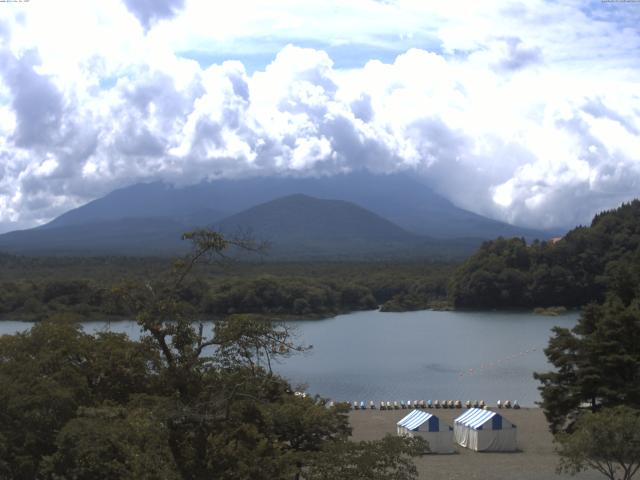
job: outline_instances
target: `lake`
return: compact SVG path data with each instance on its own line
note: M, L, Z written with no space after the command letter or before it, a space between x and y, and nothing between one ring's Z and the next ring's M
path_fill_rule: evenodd
M331 319L289 322L295 326L299 343L314 346L308 353L286 359L274 368L295 384L306 384L308 392L336 400L361 401L436 399L484 400L493 404L498 399L518 400L522 406L532 406L539 400L538 383L532 377L533 371L544 371L550 369L542 350L547 344L553 326L572 327L580 314L572 312L554 318L519 312L448 312L426 311L395 313L368 311L337 316ZM107 328L137 338L140 333L138 325L130 321L114 322L88 322L83 324L86 332L94 332ZM22 322L0 321L0 334L26 330L31 324Z

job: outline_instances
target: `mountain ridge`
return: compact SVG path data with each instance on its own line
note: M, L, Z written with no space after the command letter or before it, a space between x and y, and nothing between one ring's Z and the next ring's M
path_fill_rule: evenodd
M448 259L465 257L480 244L480 239L440 240L422 236L407 231L384 218L351 202L329 199L320 199L302 194L296 194L275 199L253 207L211 224L189 225L166 217L146 218L127 218L112 220L97 220L91 223L52 226L0 235L0 249L12 253L33 253L45 255L84 255L107 254L146 256L151 255L173 255L185 252L189 244L180 240L185 231L200 228L215 228L231 238L237 234L244 239L249 231L251 238L269 243L268 257L275 260L372 260L420 258Z
M183 187L177 187L160 182L133 185L116 190L104 196L63 214L40 228L85 223L99 219L118 219L124 216L145 218L164 217L179 218L191 214L195 209L208 208L212 212L209 218L214 221L280 197L300 193L318 198L342 200L352 202L381 216L411 232L438 238L452 238L469 237L491 239L500 236L522 236L528 239L539 238L549 238L558 234L510 225L460 208L407 174L376 175L366 172L353 172L329 177L257 177L238 179L221 179Z
M380 254L405 251L421 243L423 239L419 236L406 231L388 220L351 202L329 199L320 199L303 194L294 194L275 199L235 214L213 225L214 229L218 230L228 235L232 235L236 232L248 232L257 239L267 241L270 245L270 256L281 257L338 256L347 253L351 255Z
M170 255L183 252L186 247L179 239L184 231L200 228L219 228L228 233L248 228L275 245L273 255L277 257L315 258L389 257L404 256L465 256L483 240L500 236L529 238L551 236L545 233L520 228L485 218L458 208L423 185L405 175L380 175L357 173L333 177L311 178L262 178L221 180L184 187L177 187L158 182L125 187L63 214L47 224L33 229L11 232L0 236L0 251L34 254L70 254L111 253L123 255Z

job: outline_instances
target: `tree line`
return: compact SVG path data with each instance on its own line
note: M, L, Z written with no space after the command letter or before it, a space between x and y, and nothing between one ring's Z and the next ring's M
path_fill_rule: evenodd
M522 239L499 239L487 242L454 273L449 290L449 297L455 306L461 308L527 308L557 306L578 307L593 302L602 303L611 290L627 302L633 295L639 273L632 267L640 255L640 201L635 200L614 210L601 213L595 216L590 226L575 228L559 240L544 242L536 241L529 245Z
M418 476L412 458L429 450L424 440L389 436L374 442L351 442L346 405L326 406L322 398L297 395L289 384L270 369L275 359L307 350L293 340L288 327L254 315L231 315L217 321L213 332L205 331L192 304L185 300L183 290L197 262L208 256L216 257L227 249L230 242L214 232L196 232L186 235L194 243L194 252L176 264L168 275L141 282L124 282L113 289L145 332L141 341L132 341L124 335L105 332L90 336L71 323L43 321L24 333L0 337L0 478L61 480L154 479L287 479L324 480L335 479L412 480Z
M454 267L450 265L426 265L419 268L406 264L396 264L388 266L353 264L320 265L303 264L299 265L269 265L264 273L252 265L237 265L239 273L222 276L204 268L183 282L178 293L182 301L189 303L202 317L214 318L234 313L254 313L279 317L320 318L353 311L374 309L381 305L384 311L396 311L424 309L436 302L446 302L448 278ZM41 276L32 274L24 265L14 269L14 280L6 279L0 283L0 318L39 321L46 319L75 320L122 318L128 315L127 307L114 292L114 287L121 281L141 282L147 271L150 277L167 273L153 263L145 269L133 266L128 273L120 272L118 263L90 263L85 260L87 267L73 279L59 258L60 268ZM104 270L115 272L111 276ZM36 271L43 270L41 265Z
M587 469L594 469L611 480L633 478L640 469L640 203L636 200L615 210L596 215L590 227L575 230L557 244L543 247L541 258L554 254L584 292L580 293L563 280L554 287L554 291L568 291L565 304L584 305L578 323L571 329L556 327L545 351L553 370L533 375L540 382L541 404L554 436L561 459L558 470L574 474Z

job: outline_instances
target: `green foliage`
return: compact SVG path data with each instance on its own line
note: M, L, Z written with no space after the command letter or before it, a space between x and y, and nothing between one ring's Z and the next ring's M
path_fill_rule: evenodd
M329 409L315 399L297 397L289 393L275 395L276 390L263 384L262 398L257 388L235 390L235 400L228 405L227 416L218 420L208 436L204 455L207 464L199 467L199 471L218 478L247 479L293 478L324 444L331 441L346 441L346 436L351 432L347 422L346 408L342 406ZM266 399L256 404L257 398Z
M322 450L315 456L315 460L304 474L304 478L308 480L332 480L336 479L347 480L385 480L389 479L400 480L410 480L417 479L417 470L411 458L428 452L428 443L420 437L408 438L387 435L380 441L370 442L328 442Z
M381 310L386 312L395 311L406 311L421 310L431 308L441 309L446 305L448 277L443 276L427 276L409 284L406 290L396 294L382 305Z
M165 423L151 411L143 408L101 407L99 408L79 408L78 416L67 422L57 436L55 453L44 459L41 469L42 477L54 479L98 480L119 479L128 480L179 479L168 445L169 434Z
M561 461L558 469L559 473L565 472L573 475L588 469L595 469L611 480L631 480L640 468L640 411L622 406L612 408L608 408L596 413L584 413L576 423L574 431L570 434L564 433L556 436L557 448Z
M73 479L141 478L186 479L217 478L244 480L288 479L331 471L344 472L333 478L354 478L353 462L362 466L367 478L416 478L410 457L423 452L425 447L392 439L364 444L350 444L347 405L327 407L322 399L295 395L287 381L272 373L271 361L307 349L297 344L287 327L254 315L234 315L218 320L212 333L194 320L199 314L192 301L202 297L203 283L188 280L200 261L222 260L227 248L251 248L250 244L225 239L213 233L199 232L187 235L194 244L194 251L176 264L166 277L159 275L144 283L129 281L114 289L114 298L134 314L145 333L141 341L130 341L126 336L109 333L88 336L61 314L58 322L41 322L25 333L0 338L0 475L17 480L43 478L54 480ZM54 284L47 290L49 300L86 294L86 289L73 282ZM362 286L345 288L343 302L359 303L370 291ZM333 446L340 446L342 470L335 470ZM278 289L268 280L257 286L266 293ZM259 294L263 299L274 293Z
M31 281L9 282L0 285L0 315L11 318L38 321L57 316L71 318L75 317L76 321L91 318L124 315L125 311L122 306L117 304L117 300L106 286L99 286L93 282L82 280L51 280L45 281L41 280L36 283Z
M580 321L572 330L556 328L545 352L555 371L534 375L541 383L542 406L554 432L571 426L572 422L579 414L582 405L588 405L591 410L622 405L640 408L640 309L637 301L626 307L619 299L611 299L601 306L591 305L584 309Z
M253 313L283 315L334 315L341 312L375 308L377 303L369 289L364 286L347 282L324 281L311 278L283 278L262 275L256 278L231 280L220 284L204 299L203 312L212 315L223 315L233 313Z
M234 313L252 313L280 317L313 318L333 316L340 313L375 308L381 304L384 311L402 311L429 308L435 303L447 301L447 284L454 266L445 264L374 264L368 263L302 264L252 264L244 262L233 265L233 276L225 269L213 269L202 263L195 264L190 276L181 282L178 297L202 316L219 317ZM80 258L45 258L9 257L0 254L0 262L6 269L0 268L0 317L15 320L36 320L74 321L126 317L131 313L122 297L114 294L114 288L123 281L133 285L146 282L150 278L159 278L168 273L167 268L156 259Z
M11 479L35 479L41 459L55 451L56 434L76 415L79 408L105 402L126 402L130 396L151 390L155 380L154 365L158 356L143 344L131 342L123 335L105 333L95 337L84 334L77 327L67 324L54 324L46 322L35 326L28 332L0 338L0 439L4 439L4 458L11 472Z
M606 262L607 299L602 305L591 304L584 309L578 324L571 330L557 328L545 352L555 371L535 375L541 382L542 404L553 431L570 427L584 405L595 411L601 408L624 405L640 409L640 255L638 251L625 253L625 248L635 244L634 233L628 232L632 238L627 241L616 234L615 249L620 258ZM605 233L611 234L613 227L619 228L616 215L607 214L596 217L593 224L606 231L595 236L602 243L606 243ZM636 218L628 216L638 205L638 201L617 211L626 220Z
M556 242L535 242L528 247L523 239L499 239L484 243L478 251L457 270L452 280L449 292L452 301L456 307L470 308L545 307L555 306L576 307L592 302L602 302L607 292L613 292L627 304L636 293L640 284L640 270L629 265L640 265L640 200L636 200L615 210L596 215L590 227L578 227Z
M248 368L253 372L261 368L266 368L272 375L272 359L279 357L286 357L295 352L304 352L306 348L293 343L290 328L284 323L272 323L269 319L247 315L234 315L215 323L215 343L217 350L213 360L223 367L240 366Z

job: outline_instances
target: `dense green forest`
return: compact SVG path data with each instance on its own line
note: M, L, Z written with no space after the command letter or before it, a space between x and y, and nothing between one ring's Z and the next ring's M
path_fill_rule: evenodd
M606 465L611 477L637 464L637 451L627 445L638 445L640 437L637 433L629 434L621 441L620 431L612 431L607 418L620 415L619 408L627 408L625 420L632 424L640 418L640 281L640 201L636 200L617 209L596 215L589 227L578 227L558 241L552 243L536 242L529 246L521 239L499 239L484 244L477 253L457 270L450 285L450 298L456 307L485 308L567 306L583 306L577 325L571 329L556 327L545 353L553 369L533 375L540 382L541 406L556 438L564 470L574 472L596 465ZM590 430L596 424L611 447L607 452L602 449L602 441Z
M525 265L529 261L529 267L517 269L525 278L543 267L553 257L564 272L551 290L559 304L586 304L576 325L571 329L556 327L545 353L553 370L534 374L535 378L540 381L541 405L559 446L562 470L574 473L588 467L597 469L609 478L631 478L638 469L640 435L637 430L624 432L619 422L637 426L640 420L640 203L636 200L615 210L596 215L590 228L577 228L556 244L522 250L516 242L494 242L504 248L490 261L490 245L485 246L482 255L472 260L464 268L483 260L494 265L501 260L511 265ZM531 296L528 301L542 302L543 297ZM573 278L577 285L572 288L566 277ZM524 284L525 291L533 292L530 284ZM509 295L500 296L501 301L507 301Z
M382 304L382 310L393 311L423 309L446 302L448 281L456 265L435 263L276 263L224 262L215 266L202 265L195 269L193 277L183 284L179 293L202 317L218 317L233 313L258 313L282 317L319 318L356 310L373 309ZM88 257L26 257L2 255L0 259L0 318L39 321L44 319L73 320L129 317L131 313L116 293L117 287L128 282L139 282L167 274L169 262L164 258Z
M534 242L529 245L522 239L499 239L487 242L455 272L450 287L449 295L456 308L524 308L555 306L577 307L593 302L601 303L605 298L606 292L612 290L624 300L633 296L640 276L640 201L635 200L614 210L601 213L595 216L590 226L576 228L556 242Z
M418 475L411 458L429 450L425 440L389 436L374 442L351 442L346 403L328 407L322 398L296 395L289 383L271 370L273 360L307 350L294 342L286 325L249 315L231 315L217 322L213 333L206 332L196 320L194 306L184 299L183 286L189 279L196 261L206 252L221 253L227 245L220 235L206 232L193 237L196 247L192 256L176 264L168 275L122 285L117 290L120 300L128 305L146 335L138 342L123 335L104 331L94 336L86 334L75 324L43 321L24 333L0 336L0 478L19 480L48 479L102 480L121 479L137 480L222 478L230 480L290 479L325 480L341 479L414 480Z
M215 317L235 313L258 313L281 317L320 318L346 312L376 308L379 304L383 311L401 311L434 308L528 308L557 306L576 307L603 301L608 290L615 289L621 298L630 298L640 275L635 267L640 261L640 201L634 201L615 210L597 214L590 227L578 227L558 241L526 243L522 238L498 239L484 243L477 252L462 265L434 262L323 262L313 263L244 261L197 267L191 280L183 285L180 294L203 317ZM167 274L166 258L108 257L32 257L0 255L0 318L30 320L52 318L74 320L128 317L130 313L114 293L114 288L121 283L140 281Z

